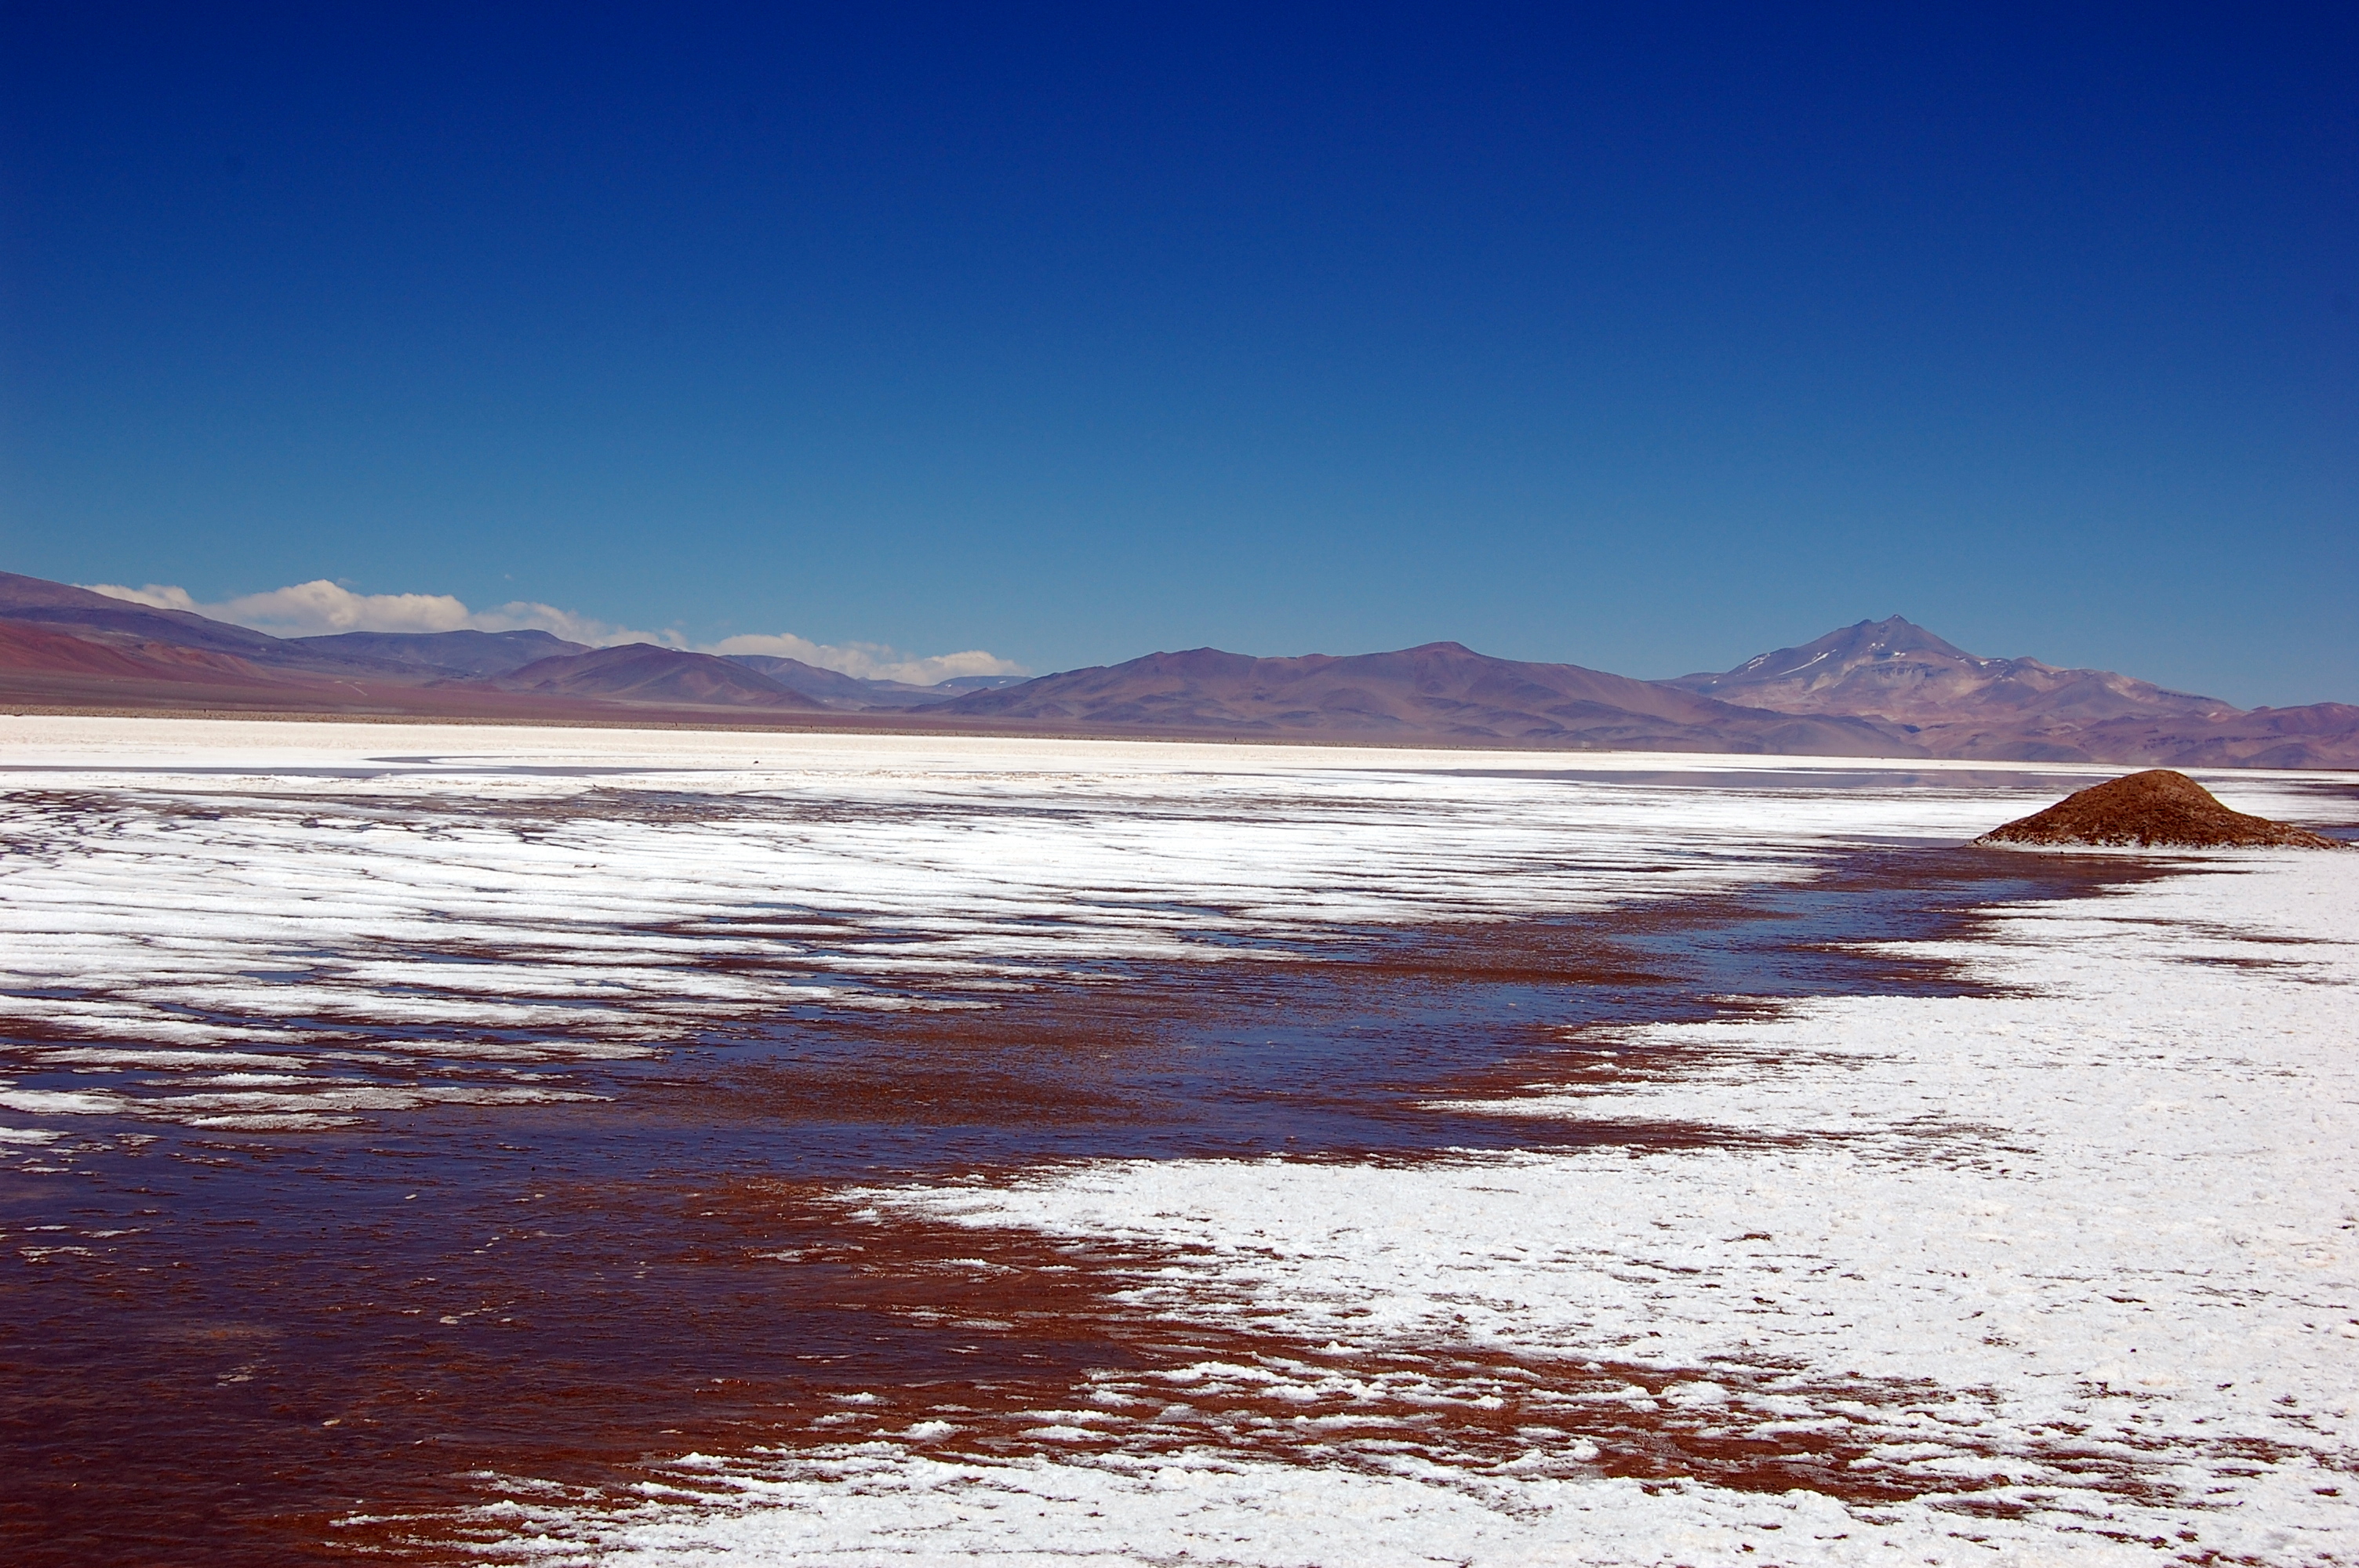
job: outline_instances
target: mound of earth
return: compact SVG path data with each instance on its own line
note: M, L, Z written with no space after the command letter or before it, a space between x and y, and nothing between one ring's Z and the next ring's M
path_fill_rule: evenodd
M2083 790L2040 812L1996 828L1977 842L2006 844L2169 847L2261 847L2341 848L2337 841L2303 828L2230 810L2194 780L2176 771L2158 769L2135 773Z

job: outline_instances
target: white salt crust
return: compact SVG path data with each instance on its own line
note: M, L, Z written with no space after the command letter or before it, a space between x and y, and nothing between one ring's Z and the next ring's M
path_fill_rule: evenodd
M878 1211L1173 1249L1127 1296L1168 1316L1345 1349L1463 1345L1571 1367L1593 1358L1647 1369L1631 1397L1723 1407L1731 1433L1832 1422L1874 1442L1867 1465L1914 1477L1930 1498L1852 1509L1807 1492L1766 1498L1690 1483L1653 1496L1632 1483L1412 1466L1391 1476L1223 1459L951 1464L875 1444L764 1466L704 1462L728 1500L658 1501L619 1520L532 1514L555 1561L797 1563L1165 1562L1257 1563L2090 1563L2359 1561L2354 1404L2359 1369L2359 858L2276 852L2096 900L2001 910L1987 942L1938 946L2013 995L1812 1000L1769 1021L1628 1030L1617 1044L1694 1046L1713 1065L1708 1076L1537 1095L1502 1108L1530 1115L1683 1120L1780 1145L1467 1156L1408 1169L1273 1161L1103 1162L990 1189L899 1187L862 1195ZM2145 1497L2079 1485L2061 1458L2097 1454L2136 1470ZM1202 1375L1312 1385L1344 1374L1269 1359ZM1963 1487L2022 1509L2014 1519L1956 1512L1942 1497Z
M646 1522L604 1524L586 1548L578 1521L519 1498L478 1510L476 1519L513 1529L513 1542L495 1558L549 1563L827 1564L833 1568L888 1568L951 1563L1007 1568L1080 1564L1250 1565L1256 1568L1437 1568L1440 1566L1706 1568L1742 1563L1958 1568L2067 1563L2088 1568L2144 1568L2189 1558L2187 1542L2146 1541L1907 1509L1858 1511L1809 1492L1753 1496L1690 1485L1652 1491L1630 1480L1527 1480L1451 1472L1387 1476L1228 1461L1206 1453L1178 1462L950 1464L872 1446L788 1467L779 1477L738 1476L729 1504L649 1502ZM2301 1529L2261 1525L2247 1530L2242 1563L2347 1563L2348 1534L2305 1545ZM2308 1498L2262 1486L2252 1500L2303 1513Z
M218 1128L335 1125L425 1104L564 1098L567 1064L630 1057L781 1011L990 1006L1000 994L1118 961L1269 962L1351 926L1578 912L1798 877L1843 844L1965 838L2053 792L2050 781L2017 799L1991 786L2006 771L1817 759L1509 753L799 735L0 718L0 1033L47 1045L0 1064L100 1079L114 1070L190 1073L233 1065L299 1075L268 1094L181 1093L169 1083L0 1086L0 1105L31 1115L129 1117ZM2266 810L2310 807L2296 775L2235 775L2235 798ZM418 1073L549 1067L539 1085L414 1084Z
M1658 1490L1579 1473L1597 1444L1571 1429L1506 1465L1292 1465L1212 1452L955 1464L912 1451L932 1430L771 1462L690 1457L634 1512L588 1512L520 1497L478 1516L508 1535L495 1558L689 1563L1490 1563L2359 1562L2352 1493L2355 1303L2354 914L2359 858L2258 852L2101 900L2000 911L1986 940L1950 947L2007 995L1811 1001L1768 1019L1584 1037L1597 1069L1484 1108L1506 1115L1694 1125L1700 1148L1462 1156L1406 1168L1256 1162L1099 1162L984 1189L895 1188L859 1195L875 1213L1174 1249L1131 1293L1154 1312L1330 1347L1346 1369L1274 1356L1166 1375L1186 1388L1346 1381L1351 1350L1465 1346L1547 1366L1636 1368L1626 1400L1723 1412L1730 1432L1842 1424L1930 1497L1869 1508L1683 1483ZM1995 770L1896 764L1891 784L1811 791L1765 775L1874 773L1854 761L1331 752L1304 749L0 719L0 983L44 1044L16 1054L0 1105L38 1120L125 1115L274 1129L423 1106L438 1092L565 1095L554 1083L370 1084L361 1069L416 1053L496 1064L638 1052L765 1006L940 1005L1114 957L1238 962L1237 940L1316 941L1350 924L1560 913L1806 875L1812 856L1846 845L1965 838L2054 795L1994 786ZM2207 778L2236 807L2300 820L2317 775ZM1119 1427L1105 1411L1042 1412L1043 1446ZM2083 1485L2067 1447L2139 1471L2139 1494ZM1940 1491L1971 1487L2022 1509L1998 1519L1945 1509ZM183 1091L119 1088L125 1071L186 1076ZM1677 1073L1615 1057L1648 1046L1680 1046ZM14 1127L0 1142L49 1146L55 1128ZM1689 788L1660 774L1764 773ZM1531 777L1550 764L1628 781Z

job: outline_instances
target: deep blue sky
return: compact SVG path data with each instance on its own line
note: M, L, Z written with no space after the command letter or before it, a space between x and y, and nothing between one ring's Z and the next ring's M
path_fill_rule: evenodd
M1897 611L1975 651L2109 666L2251 704L2359 696L2359 11L2351 6L1798 11L1792 7L833 7L24 5L10 0L0 47L0 568L71 580L179 583L207 601L326 576L364 590L544 600L624 624L990 650L1042 670L1206 643L1258 653L1353 652L1451 637L1488 652L1660 675L1712 666Z

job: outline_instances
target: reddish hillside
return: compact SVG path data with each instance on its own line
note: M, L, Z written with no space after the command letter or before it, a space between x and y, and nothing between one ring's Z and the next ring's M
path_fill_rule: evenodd
M248 674L275 670L338 675L375 673L378 667L374 662L355 660L186 611L156 609L71 586L13 574L0 573L0 618L120 648L149 646L230 655L242 661Z
M2359 769L2359 707L2336 702L2284 708L2258 708L2174 721L2126 718L2095 725L2073 738L2082 753L2096 760L2166 764L2182 767L2237 767Z
M0 700L21 707L466 718L506 721L661 721L665 708L679 708L683 718L709 719L714 708L791 717L818 705L716 658L650 648L639 650L673 668L629 670L634 650L611 650L602 667L567 669L564 658L539 658L544 684L525 692L453 676L474 668L505 666L553 649L596 661L599 656L541 633L355 633L287 640L183 611L159 610L43 579L0 573Z
M18 622L0 621L0 668L25 673L43 672L132 679L167 677L189 666L184 663L160 667L133 652L110 644Z

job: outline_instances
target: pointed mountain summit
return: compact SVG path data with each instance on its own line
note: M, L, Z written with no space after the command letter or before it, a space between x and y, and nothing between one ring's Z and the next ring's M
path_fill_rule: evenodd
M1736 704L1795 714L1853 717L1888 725L1907 742L1935 757L1999 761L2133 762L2186 766L2348 767L2359 761L2359 708L2332 703L2245 712L2219 698L2176 691L2109 671L2057 667L2031 658L1992 658L1973 654L1899 616L1854 623L1804 644L1763 654L1726 672L1693 674L1662 684Z
M1815 684L1838 679L1863 665L1919 654L1947 662L1980 665L1998 662L1978 659L1924 628L1895 614L1881 621L1864 621L1829 633L1810 643L1760 654L1725 675L1684 676L1677 684L1757 684L1794 678Z
M1792 713L1842 714L1881 719L1918 731L1961 725L2005 725L2017 730L2068 725L2076 729L2117 719L2193 719L2232 715L2238 710L2221 699L2169 690L2108 671L2059 668L2029 658L1990 658L1974 655L1897 615L1844 628L1802 645L1760 654L1730 671L1685 676L1667 684L1723 700Z

